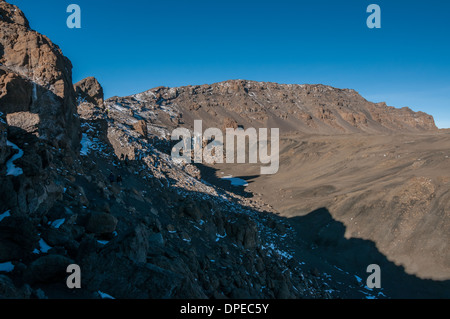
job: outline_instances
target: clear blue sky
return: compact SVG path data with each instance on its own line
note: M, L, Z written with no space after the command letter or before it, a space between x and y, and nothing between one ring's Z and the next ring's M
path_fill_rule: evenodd
M433 115L439 127L450 127L450 0L307 0L190 0L127 0L8 0L23 10L30 21L31 27L53 40L72 61L74 82L88 76L96 76L105 89L105 97L130 95L158 86L176 86L211 83L232 79L242 79L283 83L320 83L341 88L353 88L372 102L386 101L390 105L398 107L408 106L416 111L420 110ZM67 6L72 3L80 5L82 12L82 29L70 29L66 27ZM382 29L368 29L366 7L372 3L380 5L382 12Z

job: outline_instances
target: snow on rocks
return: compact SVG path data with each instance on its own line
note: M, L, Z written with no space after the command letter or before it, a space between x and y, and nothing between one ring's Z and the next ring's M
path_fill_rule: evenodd
M82 136L81 142L81 146L82 146L80 151L80 155L85 156L86 156L89 154L91 145L93 144L89 138L87 134L83 133Z
M98 292L97 292L102 299L116 299L110 295L99 290Z
M15 268L13 264L11 263L13 262L3 262L5 263L0 263L0 272L12 272L14 269Z
M0 222L6 218L11 216L10 211L11 210L9 210L1 214L0 215Z
M32 252L35 254L48 253L50 249L54 248L50 246L41 238L39 241L39 249L36 249Z
M7 161L6 165L7 169L7 176L19 176L23 174L23 169L15 166L14 162L22 157L24 153L18 146L13 143L9 141L7 141L7 146L11 147L15 150L19 152L18 153L14 155L11 159Z
M66 219L60 219L53 221L51 224L52 227L56 229L58 229L64 224L65 220Z

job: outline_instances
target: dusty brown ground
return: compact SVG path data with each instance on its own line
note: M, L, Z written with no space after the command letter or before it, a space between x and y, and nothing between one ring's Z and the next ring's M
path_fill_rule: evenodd
M295 134L282 136L280 148L280 168L278 174L259 176L259 165L242 164L238 165L215 164L216 176L231 175L245 179L249 184L245 190L272 206L284 216L292 218L305 215L320 208L326 208L335 220L345 225L345 239L355 238L373 241L380 252L397 265L404 267L406 272L423 279L450 280L450 132L443 130L437 133L420 134L374 135L361 134L343 135L313 135ZM323 233L327 231L325 226L317 231ZM358 257L358 251L353 252Z

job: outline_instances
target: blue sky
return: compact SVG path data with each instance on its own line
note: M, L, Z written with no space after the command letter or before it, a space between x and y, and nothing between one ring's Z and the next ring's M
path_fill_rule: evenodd
M434 116L438 127L450 129L450 0L408 0L279 0L275 1L259 0L127 0L8 0L20 7L28 17L32 28L46 35L62 48L64 54L72 60L74 83L88 76L96 76L104 87L106 97L131 95L158 86L176 86L211 83L232 79L242 79L283 83L318 83L356 90L367 99L375 102L386 101L388 105L399 107L408 106L417 111L424 111ZM66 27L67 6L74 3L81 7L82 29L70 29ZM368 29L366 8L373 2L381 7L381 29Z

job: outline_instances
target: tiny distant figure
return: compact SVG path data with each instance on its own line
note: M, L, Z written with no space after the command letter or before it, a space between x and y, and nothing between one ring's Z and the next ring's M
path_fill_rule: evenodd
M109 176L109 180L111 184L115 181L115 178L112 172L111 173Z
M125 165L128 166L128 162L129 160L128 153L125 157Z
M123 180L122 179L121 175L118 175L116 180L118 184L120 184L121 185Z
M120 159L122 162L124 159L124 155L122 152Z

